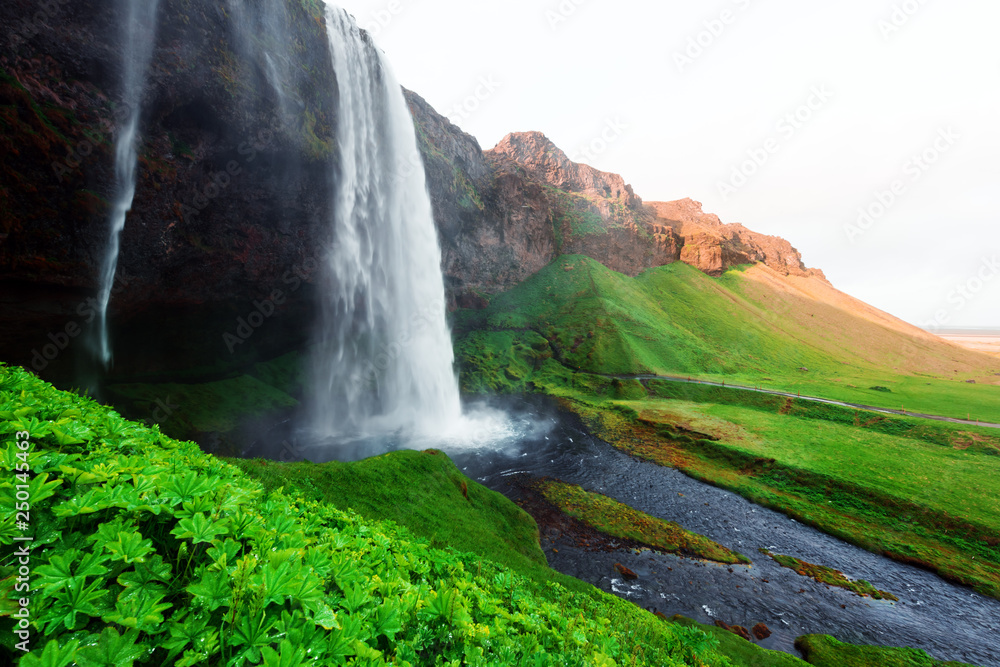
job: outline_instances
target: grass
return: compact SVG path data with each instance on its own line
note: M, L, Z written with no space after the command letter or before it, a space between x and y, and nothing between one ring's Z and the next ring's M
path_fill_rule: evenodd
M16 559L11 548L0 561L0 659L13 660L15 600L27 596L33 653L19 657L21 666L80 665L300 665L309 657L320 664L403 665L729 665L704 632L664 622L627 602L576 581L575 591L560 584L568 577L543 577L529 518L500 497L465 479L466 494L454 488L458 472L441 454L398 454L357 466L339 488L357 483L355 505L368 493L369 512L398 510L377 500L425 483L436 491L410 520L424 528L453 531L452 540L476 544L494 555L519 550L508 558L537 573L534 579L477 554L433 547L426 539L393 522L373 519L314 499L320 491L268 488L236 467L119 415L91 400L57 390L27 372L0 364L0 433L8 434L0 454L0 505L4 510L0 542L9 546L20 531L14 526L15 482L28 485L32 519L31 590L14 594ZM462 503L468 504L465 526L444 526ZM487 541L512 527L517 531L489 549ZM377 481L381 471L396 471L391 485Z
M790 278L772 276L766 267L730 271L716 280L681 262L649 270L634 279L617 273L586 257L566 254L510 291L494 296L486 310L458 312L454 321L459 350L466 352L474 374L477 350L483 350L481 336L503 333L533 347L542 338L548 343L548 354L568 369L594 374L619 375L648 373L727 381L883 407L1000 422L1000 390L993 375L1000 372L1000 360L961 349L938 339L907 334L904 328L879 325L864 311L855 312L835 300L843 296L823 284L819 300L807 297ZM874 386L888 388L891 392L869 389ZM977 386L964 383L977 378Z
M422 452L402 451L354 462L304 463L278 463L265 460L230 459L231 463L262 483L265 489L291 488L307 497L343 509L349 508L367 518L392 521L425 536L433 547L455 549L477 554L530 576L540 568L548 571L545 558L538 543L538 529L533 519L503 496L468 479L447 456L433 450Z
M770 557L782 566L791 569L801 576L809 577L820 583L849 590L863 597L870 597L877 600L885 600L899 601L895 595L877 589L865 580L850 580L841 572L829 567L812 564L797 558L785 555L775 554L765 549L761 549L760 552Z
M1000 553L996 518L987 511L995 484L991 472L1000 461L996 456L822 422L744 410L745 422L735 421L736 409L730 406L684 404L676 401L641 401L592 403L567 399L565 405L579 414L593 431L627 453L664 465L674 466L694 477L738 493L756 503L782 511L789 516L876 553L933 570L949 580L969 585L984 594L1000 597ZM961 515L948 503L959 497L983 513L969 517ZM767 439L758 437L753 430L762 417L769 419ZM733 422L702 414L725 410ZM948 493L946 498L934 497L935 484Z
M700 630L714 637L719 643L719 650L723 652L739 667L805 667L808 663L799 658L783 652L768 650L742 638L731 632L717 626L701 624L691 619L676 614L670 620L675 623ZM870 663L870 667L881 667L881 663Z
M994 371L997 360L907 332L906 327L815 280L780 276L762 266L732 270L715 280L681 263L653 269L632 280L582 256L564 256L514 289L493 297L486 311L459 311L454 319L463 391L474 393L535 391L561 398L604 438L631 454L678 468L695 477L723 487L874 552L933 570L947 578L1000 598L1000 491L995 480L1000 461L1000 433L995 429L884 414L725 387L627 378L637 374L690 376L794 391L865 404L949 414L967 406L996 421L1000 414L1000 388L983 382L982 373ZM981 378L976 386L960 381L972 375Z
M206 382L134 383L110 385L107 390L114 402L132 418L158 424L165 433L180 439L194 439L205 433L213 433L226 438L232 436L247 419L298 406L303 387L302 356L293 352L268 362L254 363L243 375Z
M924 651L910 648L877 647L871 646L856 646L843 643L828 635L814 635L803 635L796 640L796 647L802 652L809 663L818 667L867 667L871 666L888 667L961 667L964 663L939 661L932 658Z
M581 521L606 534L639 542L661 551L729 564L750 564L750 559L703 536L686 530L676 523L659 519L633 509L606 496L586 491L578 486L556 481L546 480L539 483L540 492L551 503L570 516Z

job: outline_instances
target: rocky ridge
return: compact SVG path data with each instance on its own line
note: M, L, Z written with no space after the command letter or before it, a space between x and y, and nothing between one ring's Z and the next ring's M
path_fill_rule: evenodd
M126 225L111 312L118 378L219 376L243 365L301 347L308 340L318 277L316 251L330 225L329 163L335 159L336 87L322 15L316 3L292 0L222 10L207 0L160 0L156 45L144 97L138 190ZM122 118L120 6L107 0L47 3L42 19L34 2L11 0L0 7L10 39L0 44L0 270L0 345L6 360L75 378L77 352L92 316L98 269L107 240L108 206L113 194L113 142ZM650 267L683 260L716 274L735 264L759 260L785 273L807 272L790 244L705 216L694 203L644 204L622 177L573 162L540 132L514 133L489 150L407 90L439 231L450 306L483 306L485 295L511 288L565 253L585 254L624 274L634 275ZM42 368L31 364L36 352L52 342L60 353ZM238 329L255 311L264 317L260 327ZM256 37L266 32L282 36L265 49Z

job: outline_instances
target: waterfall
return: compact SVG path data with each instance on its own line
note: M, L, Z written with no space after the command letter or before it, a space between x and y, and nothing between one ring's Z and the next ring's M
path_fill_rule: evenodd
M440 249L413 122L400 87L381 53L344 10L328 4L326 17L338 93L337 160L335 167L331 239L322 256L321 307L318 341L313 360L314 377L310 413L312 428L321 435L434 434L461 419L459 391L453 368L453 347L447 324Z
M98 301L96 356L105 367L109 366L113 357L108 332L107 312L113 288L120 250L120 237L135 196L137 172L137 155L136 142L140 120L142 96L149 64L154 46L158 0L126 0L126 22L123 26L124 39L123 60L123 100L128 112L125 126L118 129L114 152L115 190L111 208L109 241L101 268Z

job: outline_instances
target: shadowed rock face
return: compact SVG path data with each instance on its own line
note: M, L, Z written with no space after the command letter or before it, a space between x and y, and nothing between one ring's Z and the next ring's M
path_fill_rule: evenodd
M122 238L120 263L110 309L115 357L114 380L165 377L211 378L305 345L313 320L318 247L329 225L337 89L320 5L296 0L256 3L160 0L156 42L143 101L137 192ZM109 0L53 0L41 11L32 0L8 0L0 5L0 18L10 34L0 45L0 331L1 358L70 382L76 377L108 232L108 206L112 196L114 135L127 113L120 103L122 36L119 3ZM692 201L645 205L621 177L575 163L540 133L515 133L487 152L414 93L406 92L418 135L440 237L450 306L482 306L483 295L513 287L563 253L587 254L617 271L634 276L646 268L683 259L714 275L734 264L760 260L783 272L806 271L790 244L706 217ZM54 359L35 360L46 344L60 348Z
M303 343L312 306L309 268L316 239L328 220L330 160L335 87L325 30L300 2L272 3L267 8L223 7L207 0L161 0L156 42L142 106L137 191L122 237L122 251L110 310L115 348L115 373L131 375L199 369L217 369ZM5 159L0 171L0 344L6 361L29 363L59 331L83 329L57 358L45 364L48 377L74 376L97 288L98 270L108 236L108 202L113 198L113 137L128 112L120 105L122 34L118 1L47 2L43 21L36 20L39 3L15 0L0 7L0 19L13 35L0 46L0 107L4 108L0 131ZM265 312L276 290L283 290L282 303L264 325L253 330L253 343L227 346L222 339L260 304Z

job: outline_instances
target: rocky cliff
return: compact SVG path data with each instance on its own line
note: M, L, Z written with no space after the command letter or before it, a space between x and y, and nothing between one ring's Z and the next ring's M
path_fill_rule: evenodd
M156 42L143 99L136 198L122 237L122 251L111 306L117 370L133 375L168 370L226 368L238 359L265 356L303 342L313 304L308 289L314 241L328 216L329 170L312 168L335 159L331 139L336 87L319 3L291 0L258 6L202 0L160 0ZM113 140L129 113L121 98L123 35L120 3L96 0L37 2L13 0L0 5L6 37L0 46L0 136L4 157L0 172L0 341L5 359L75 374L79 348L93 319L98 270L108 239L109 200L113 197ZM253 331L254 345L226 347L223 337L260 304L266 312L274 306L265 302L282 289L280 314Z
M142 104L137 192L125 229L111 310L117 379L222 376L243 365L303 346L308 338L313 315L318 245L329 227L332 164L337 160L335 140L337 90L320 1L284 0L268 3L159 0L155 48ZM129 111L122 103L122 3L103 0L8 1L0 5L6 38L0 44L0 334L3 360L26 364L52 378L78 376L81 347L93 318L98 271L108 237L108 208L113 195L113 141ZM417 131L442 246L446 285L451 306L482 306L485 295L514 286L564 253L587 254L619 272L635 275L646 268L681 260L716 275L733 264L758 261L787 273L807 272L791 245L705 215L693 201L645 205L623 178L575 163L539 132L513 133L488 152L414 93L406 93Z
M648 268L682 260L715 277L734 265L761 262L784 274L823 276L818 270L806 269L797 250L783 239L756 233L738 224L723 224L716 216L702 212L701 204L688 199L662 203L644 203L620 175L602 172L590 166L572 162L565 153L538 131L508 134L495 148L482 152L476 140L439 115L414 92L407 95L418 127L445 255L444 268L455 304L470 305L483 302L475 294L505 289L531 275L559 254L585 254L622 273L633 276Z

